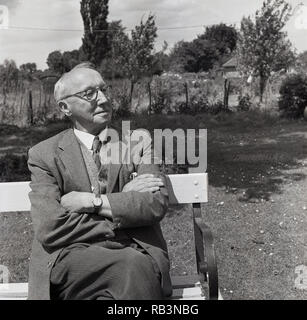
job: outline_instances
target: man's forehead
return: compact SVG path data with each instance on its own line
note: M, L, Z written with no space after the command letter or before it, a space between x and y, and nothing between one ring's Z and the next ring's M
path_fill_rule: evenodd
M91 87L99 85L104 82L101 76L96 70L85 68L76 68L65 74L59 82L55 87L55 98L57 101L66 96L72 94L83 91Z

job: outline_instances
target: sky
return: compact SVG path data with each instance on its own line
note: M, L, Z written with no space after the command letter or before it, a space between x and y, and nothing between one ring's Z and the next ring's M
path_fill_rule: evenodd
M80 12L80 0L0 0L0 63L6 58L15 60L18 66L23 63L34 61L41 70L47 68L46 61L48 54L55 50L64 51L78 49L82 44L83 24ZM156 24L158 28L158 37L155 50L160 50L165 40L171 48L176 42L181 40L190 41L204 31L204 26L221 23L240 25L239 24L243 16L253 15L257 9L261 8L263 0L125 0L110 0L108 21L122 20L122 24L129 30L139 23L143 17L145 19L150 12L156 16ZM307 0L287 0L292 6L297 8L296 12L289 21L285 30L298 53L307 49ZM1 6L6 6L8 10L8 22L6 18L5 11ZM296 7L300 2L304 6Z

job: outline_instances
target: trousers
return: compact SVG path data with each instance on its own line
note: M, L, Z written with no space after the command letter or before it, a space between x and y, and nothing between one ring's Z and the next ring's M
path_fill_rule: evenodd
M107 240L96 244L87 244L83 243L75 244L63 249L51 271L51 300L160 300L164 298L161 286L161 276L158 267L152 257L142 248L136 243L132 241L120 241L116 242Z

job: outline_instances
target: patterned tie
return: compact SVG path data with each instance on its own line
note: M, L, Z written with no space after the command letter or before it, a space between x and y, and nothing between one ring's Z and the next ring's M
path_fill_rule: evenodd
M102 165L100 155L100 151L102 144L98 136L95 136L92 147L93 153L93 159L97 167L98 172L98 176L100 187L100 193L103 194L106 192L107 176L107 170L108 170L106 165Z

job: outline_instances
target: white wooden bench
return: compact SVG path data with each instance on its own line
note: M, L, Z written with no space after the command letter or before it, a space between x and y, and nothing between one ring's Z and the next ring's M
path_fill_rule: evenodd
M171 299L195 300L204 299L222 299L218 289L218 275L213 242L213 238L209 228L204 224L201 214L201 203L208 202L208 182L206 173L191 173L187 174L183 174L167 175L166 178L171 204L192 204L193 208L193 216L195 247L197 267L197 275L193 276L176 276L172 277L173 293ZM30 202L28 196L30 189L29 182L6 182L0 184L0 212L30 211ZM0 283L0 300L23 300L27 299L28 287L28 283Z

